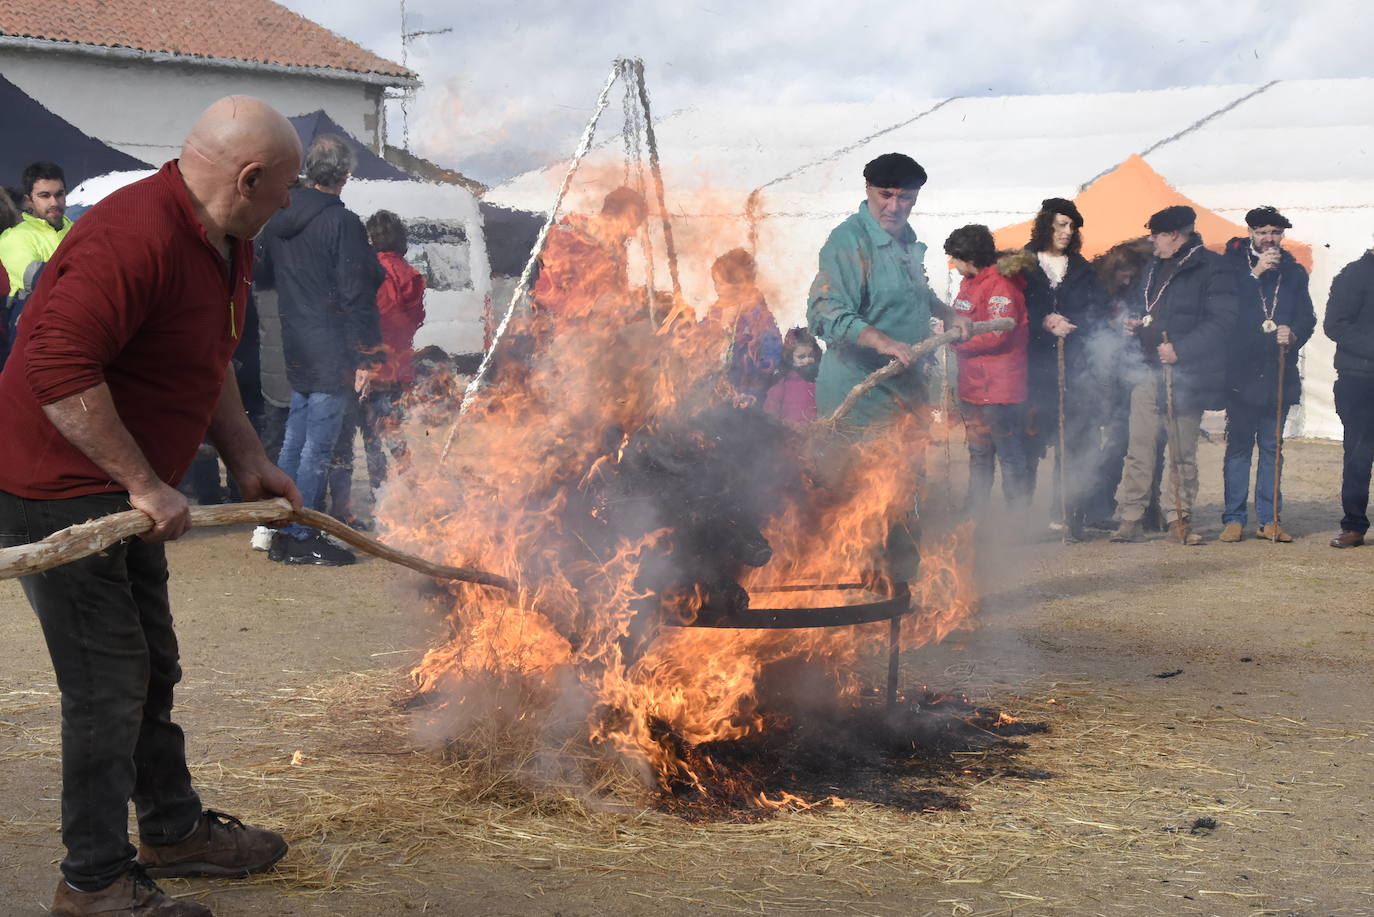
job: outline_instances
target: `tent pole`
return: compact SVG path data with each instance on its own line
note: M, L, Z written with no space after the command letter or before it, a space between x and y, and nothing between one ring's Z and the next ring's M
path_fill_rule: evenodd
M528 290L534 268L543 252L548 236L580 163L590 149L596 126L609 101L610 91L615 81L624 71L626 62L617 59L598 98L596 107L584 131L555 200L539 233L500 323L474 377L465 390L458 413L447 435L440 457L441 464L446 460L455 438L459 421L468 410L475 395L483 385L490 370L496 350L509 325L518 303Z
M664 186L647 90L644 79L644 67L642 59L634 58L629 63L637 80L639 97L645 120L645 131L651 170L655 185L657 200L661 215L670 276L675 300L681 300L681 292L675 246L669 214L666 206Z

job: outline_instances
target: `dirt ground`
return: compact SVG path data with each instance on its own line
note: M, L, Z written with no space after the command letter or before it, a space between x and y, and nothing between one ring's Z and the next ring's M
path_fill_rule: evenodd
M281 828L294 845L279 874L238 881L167 882L168 890L204 901L219 915L541 915L777 913L992 915L1203 914L1374 915L1374 547L1339 552L1327 546L1338 520L1339 445L1289 443L1285 523L1298 536L1295 544L1218 544L1221 444L1203 444L1200 527L1210 543L1190 549L1157 540L1135 545L1016 542L994 525L984 532L978 561L982 603L975 629L903 655L903 686L962 691L1051 728L1028 739L1020 763L1050 772L1048 780L968 779L956 787L967 811L904 814L863 805L832 812L786 814L761 826L698 826L644 813L542 814L490 805L487 818L455 827L444 818L463 801L433 796L425 823L396 823L341 770L370 768L360 709L386 710L384 696L438 633L415 599L412 576L373 559L345 569L284 568L249 550L246 529L196 532L169 548L185 675L179 701L196 775L208 804ZM0 914L44 915L56 880L58 859L58 699L39 631L16 583L0 584ZM396 739L411 774L444 767L432 752ZM537 819L562 821L556 841L530 840ZM299 748L307 751L289 786L280 777ZM309 762L327 758L343 765L313 772ZM312 806L338 814L307 818Z

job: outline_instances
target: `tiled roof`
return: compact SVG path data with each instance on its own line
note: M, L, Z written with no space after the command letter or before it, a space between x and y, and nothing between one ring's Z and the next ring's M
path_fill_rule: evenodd
M0 0L0 35L145 51L192 57L222 59L413 78L414 74L270 0Z

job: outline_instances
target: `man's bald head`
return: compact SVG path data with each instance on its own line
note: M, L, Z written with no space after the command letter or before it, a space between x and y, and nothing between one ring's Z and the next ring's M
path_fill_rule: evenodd
M276 210L289 205L288 190L300 171L301 142L287 118L259 99L236 94L216 101L200 116L183 144L179 166L186 185L211 235L254 236Z
M252 161L276 163L283 159L293 157L299 162L301 151L299 138L288 120L271 106L251 96L235 95L219 99L202 113L185 140L182 150L182 160L198 160L235 172Z

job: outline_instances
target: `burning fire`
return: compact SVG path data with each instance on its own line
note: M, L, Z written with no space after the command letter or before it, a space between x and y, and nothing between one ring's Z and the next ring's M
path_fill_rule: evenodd
M922 420L865 439L789 428L754 409L737 407L724 379L725 338L720 329L679 319L665 329L652 326L642 295L611 302L604 296L589 320L538 316L524 323L489 387L462 421L447 461L438 458L444 436L411 429L412 459L407 473L383 492L379 513L389 542L440 561L500 572L519 582L518 596L469 584L451 584L442 600L450 637L430 650L412 674L420 691L433 701L422 711L444 740L461 742L496 727L529 738L533 762L566 781L588 759L629 768L651 788L705 787L711 763L689 751L705 743L744 738L766 728L765 694L799 671L833 697L859 698L865 669L887 651L888 624L778 630L683 626L757 606L839 605L834 592L747 592L765 586L852 583L872 569L890 522L906 516L921 485ZM967 624L974 605L969 531L961 529L943 541L924 541L920 580L912 584L915 612L903 620L903 646L932 642ZM767 808L813 805L795 796L757 794L753 804ZM872 594L850 589L850 601L873 600Z

